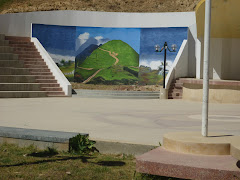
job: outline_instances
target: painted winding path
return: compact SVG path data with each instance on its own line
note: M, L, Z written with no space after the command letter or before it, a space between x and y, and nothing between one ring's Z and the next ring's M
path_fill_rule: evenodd
M99 47L98 49L102 50L103 51L108 52L110 56L114 58L116 61L114 64L114 65L118 65L116 64L120 61L119 60L116 56L119 54L117 53L105 50Z
M118 65L116 64L120 61L119 60L116 56L119 54L117 53L105 50L99 47L98 49L102 50L103 51L108 52L110 56L114 58L116 60L114 64L114 65ZM94 74L84 81L82 83L86 84L88 82L98 74L102 69L99 69L99 70L94 73ZM94 68L87 68L79 67L79 68L87 70L91 70Z
M99 69L99 70L94 73L94 74L84 81L82 83L86 84L88 82L99 73L102 69Z

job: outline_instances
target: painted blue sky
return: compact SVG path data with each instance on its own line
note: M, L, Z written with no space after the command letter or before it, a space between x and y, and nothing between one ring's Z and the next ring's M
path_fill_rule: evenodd
M33 24L32 29L32 35L33 37L37 37L47 51L51 53L67 55L71 56L74 55L75 48L76 28L77 27L69 26L65 26L49 25Z
M139 53L140 47L140 29L138 28L110 28L92 27L77 27L76 32L76 37L79 38L88 38L92 37L93 38L97 37L97 39L104 38L102 39L117 40L121 40L125 42L131 46L137 53Z
M171 52L167 51L167 61L174 61L175 58L184 39L187 39L187 35L188 29L187 27L178 27L174 28L142 28L141 30L140 45L140 65L146 65L151 67L152 69L155 65L155 68L160 65L160 61L163 61L164 57L164 50L160 53L155 52L155 50L154 46L157 44L161 46L161 48L164 44L164 42L167 42L171 50L171 44L176 44L177 46L177 52Z

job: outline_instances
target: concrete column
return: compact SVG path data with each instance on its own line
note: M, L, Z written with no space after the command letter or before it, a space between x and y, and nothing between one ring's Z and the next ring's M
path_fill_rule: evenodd
M205 24L204 43L204 60L203 84L203 96L202 115L202 135L206 137L207 135L208 137L208 109L209 91L209 66L210 48L210 41L211 23L211 0L206 0L205 3Z

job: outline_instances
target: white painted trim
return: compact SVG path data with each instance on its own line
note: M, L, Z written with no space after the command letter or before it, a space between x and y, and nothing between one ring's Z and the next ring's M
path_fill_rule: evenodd
M37 38L31 38L31 42L33 42L36 47L40 53L40 54L46 63L48 67L55 77L58 83L59 83L63 90L66 96L72 96L72 87L70 83L61 71L56 64L52 59L40 42L39 42Z
M171 85L172 81L173 80L180 77L186 77L187 74L188 76L188 41L186 40L184 40L175 59L172 66L167 75L166 80L166 89L169 89L170 85Z

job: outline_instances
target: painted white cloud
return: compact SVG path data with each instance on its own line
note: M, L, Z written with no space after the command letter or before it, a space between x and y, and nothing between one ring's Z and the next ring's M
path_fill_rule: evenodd
M100 44L104 44L110 40L108 39L107 39L102 36L95 36L97 37L93 37L98 41L97 45L99 46Z
M161 65L163 61L151 61L149 62L145 60L141 60L139 65L141 65L151 67L152 70L157 70L160 65L161 67ZM166 69L169 70L170 70L171 67L173 63L172 61L167 61L167 64Z
M84 33L79 35L78 37L79 41L79 45L81 46L83 44L89 39L90 36L91 35L87 32Z
M96 36L95 39L99 41L100 40L104 38L101 36Z

